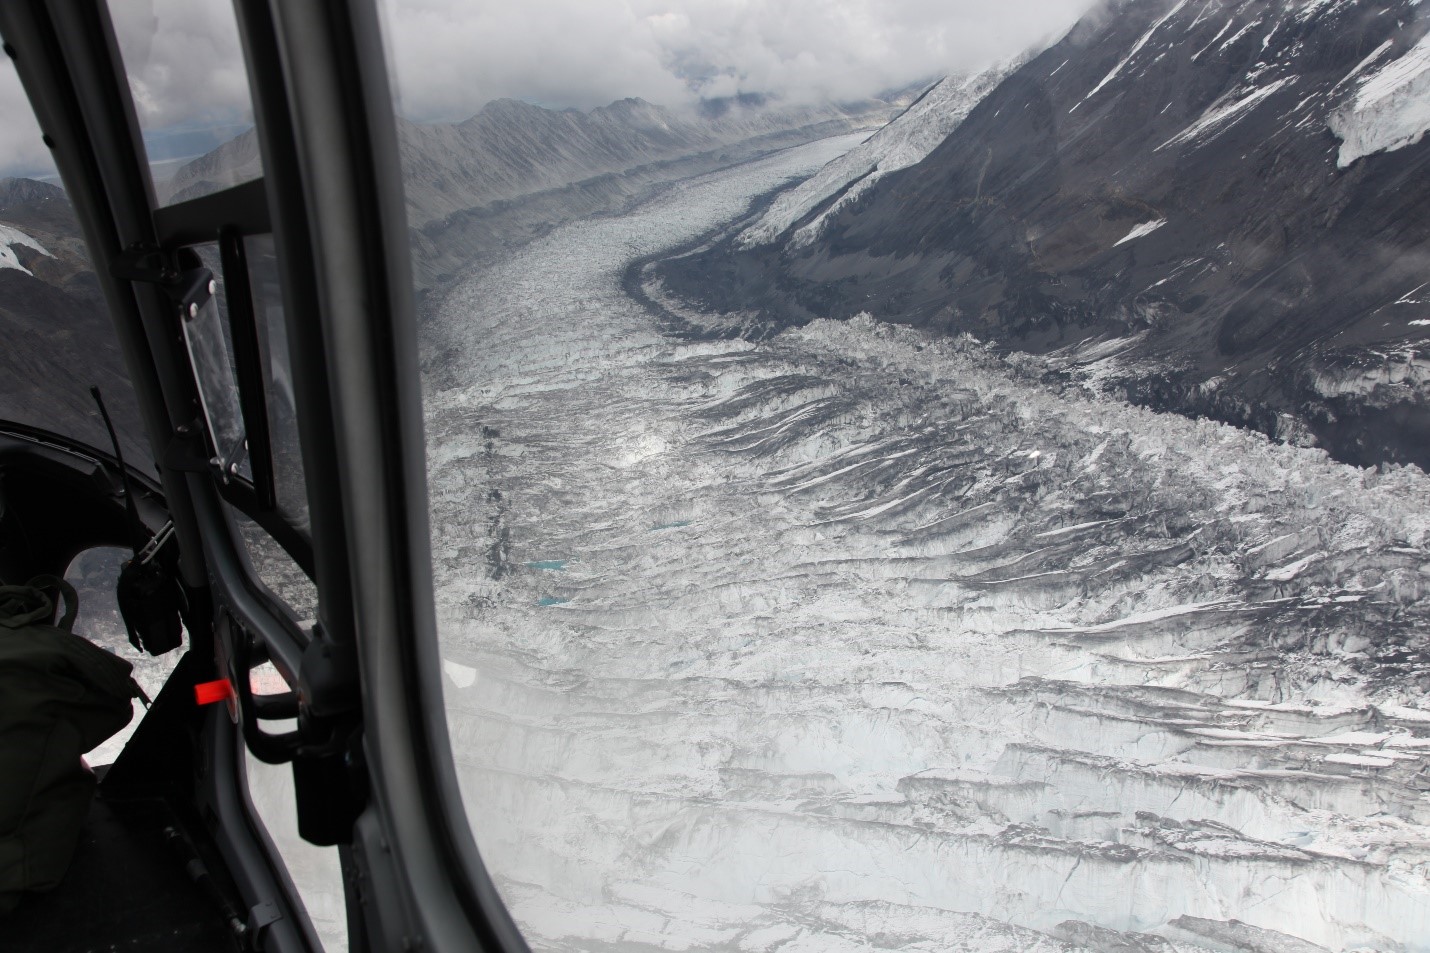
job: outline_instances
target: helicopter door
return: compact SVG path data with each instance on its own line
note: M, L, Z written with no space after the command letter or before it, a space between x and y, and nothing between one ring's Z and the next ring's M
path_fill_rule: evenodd
M252 97L251 171L175 196L156 189L115 23L103 3L22 0L0 7L0 27L77 212L120 334L182 552L180 569L187 592L212 599L211 628L189 632L197 667L216 704L202 710L200 780L193 790L256 927L255 949L312 950L319 943L247 795L243 754L290 769L297 832L308 842L339 848L352 949L525 950L480 862L460 803L442 706L433 606L415 330L395 130L376 12L370 2L291 3L237 0L234 21ZM276 566L296 566L287 599ZM269 673L272 690L255 691L255 670ZM292 605L310 583L311 606Z

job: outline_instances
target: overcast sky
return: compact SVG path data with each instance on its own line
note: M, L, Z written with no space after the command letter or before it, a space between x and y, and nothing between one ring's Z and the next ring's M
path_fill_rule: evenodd
M949 72L982 67L1065 30L1092 0L522 0L384 0L383 6L402 113L419 120L467 118L492 98L512 97L550 106L591 107L632 95L669 106L742 92L766 93L799 102L856 98ZM247 94L228 0L115 0L111 5L142 123L149 132L246 121ZM44 172L50 166L11 64L6 59L0 69L0 170L10 174Z

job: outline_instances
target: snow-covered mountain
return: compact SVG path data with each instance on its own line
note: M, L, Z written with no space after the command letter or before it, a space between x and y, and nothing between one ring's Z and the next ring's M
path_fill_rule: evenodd
M1063 376L1149 405L1211 416L1298 442L1317 444L1351 462L1411 461L1430 466L1430 141L1430 8L1410 0L1116 0L1090 13L1067 36L1002 79L923 160L859 190L855 201L777 201L770 214L658 269L667 294L737 316L705 328L712 333L764 334L811 319L859 314L993 340L1001 346L1051 354ZM843 179L832 167L815 178Z
M461 275L473 260L544 233L554 225L578 217L617 210L671 181L732 164L768 151L850 131L875 128L885 123L901 103L897 93L890 102L871 100L852 104L785 107L752 96L708 103L699 111L674 111L632 97L585 113L575 110L552 110L513 100L496 100L466 122L454 125L403 123L399 126L408 206L419 284L430 285Z
M771 243L795 229L788 237L792 245L806 245L818 238L832 215L842 209L884 176L921 161L959 125L977 103L1017 66L1017 61L996 66L972 76L949 76L926 91L909 108L855 149L828 164L811 178L780 194L759 219L740 233L737 241L742 248Z
M493 101L470 119L458 124L401 124L401 130L411 223L419 226L454 213L612 173L774 133L814 127L825 136L885 120L892 108L881 102L788 109L734 106L713 117L678 112L630 97L585 113L574 109L554 110L511 99Z

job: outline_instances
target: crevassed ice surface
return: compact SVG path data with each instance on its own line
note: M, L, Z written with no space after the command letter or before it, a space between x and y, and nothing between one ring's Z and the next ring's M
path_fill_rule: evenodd
M1230 428L1049 389L1036 359L1000 359L972 340L939 339L865 320L819 322L760 343L684 339L626 292L627 265L741 219L750 197L812 171L858 139L821 142L682 184L628 214L569 224L474 274L437 304L440 365L427 368L433 530L449 721L463 788L482 855L533 947L544 950L1203 950L1430 949L1429 727L1421 651L1430 556L1430 482L1417 470L1361 471Z

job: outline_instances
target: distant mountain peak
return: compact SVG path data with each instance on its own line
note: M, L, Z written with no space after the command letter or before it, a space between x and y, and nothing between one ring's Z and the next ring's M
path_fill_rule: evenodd
M489 117L505 117L560 112L526 101L508 97L503 97L489 101L483 105L472 118Z
M57 185L23 177L0 178L0 212L17 205L25 205L56 200L68 202L66 194L62 188Z
M609 110L627 110L660 108L640 97L625 97L614 102L604 107L597 107Z

